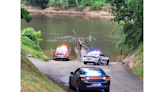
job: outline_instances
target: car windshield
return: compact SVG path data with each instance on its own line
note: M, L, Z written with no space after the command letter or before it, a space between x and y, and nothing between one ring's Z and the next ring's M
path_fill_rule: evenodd
M65 48L60 47L56 49L56 51L65 52L69 51L67 50L69 49Z
M86 55L92 56L94 56L98 55L98 52L91 52Z

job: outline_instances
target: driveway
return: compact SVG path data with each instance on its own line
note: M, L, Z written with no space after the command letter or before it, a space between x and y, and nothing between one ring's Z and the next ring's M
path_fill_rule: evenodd
M63 83L61 85L65 87L64 89L68 92L75 92L75 90L71 89L69 89L68 84L70 72L74 72L78 67L98 67L104 70L106 74L110 76L111 79L110 92L143 92L143 82L141 81L133 74L124 66L115 62L109 62L109 65L93 65L92 63L85 65L84 66L83 62L75 61L58 61L50 60L47 62L41 61L37 59L30 57L28 57L33 64L43 73L49 78L55 82L59 83Z

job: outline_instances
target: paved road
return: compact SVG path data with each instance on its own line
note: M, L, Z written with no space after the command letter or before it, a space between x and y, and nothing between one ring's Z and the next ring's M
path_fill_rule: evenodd
M48 62L41 61L33 58L32 57L28 57L37 68L43 73L48 76L52 79L57 81L58 79L58 82L64 82L65 86L68 87L68 83L69 77L70 72L74 71L79 67L85 67L90 66L99 67L103 69L106 73L106 74L110 76L111 79L110 92L143 92L143 82L142 82L133 74L125 67L123 65L113 62L111 63L110 61L109 65L99 65L99 66L91 64L84 65L83 62L75 61L57 61L51 60ZM75 90L67 90L67 92L75 92Z

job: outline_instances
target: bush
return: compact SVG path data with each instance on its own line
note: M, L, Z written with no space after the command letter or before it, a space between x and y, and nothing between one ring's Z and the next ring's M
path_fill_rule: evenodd
M26 54L32 54L32 56L34 56L36 58L43 60L47 60L48 59L47 56L45 56L43 52L42 52L40 47L39 44L42 39L40 38L41 34L41 31L36 32L33 28L27 28L22 30L21 31L21 50Z
M81 0L81 1L78 7L80 9L84 8L84 6L90 6L91 8L91 10L97 10L103 5L105 5L106 0L93 0L95 1L91 0Z
M22 30L21 31L21 39L24 44L25 41L25 43L29 42L27 43L32 44L33 47L35 48L37 45L39 47L39 41L43 40L40 38L41 34L41 31L36 32L36 30L35 32L33 28L27 28ZM39 50L41 49L37 49ZM31 45L29 45L29 46L30 46Z
M98 10L101 6L105 5L105 3L100 1L94 1L96 2L91 5L91 9L96 10Z
M59 11L59 8L57 8L53 10Z

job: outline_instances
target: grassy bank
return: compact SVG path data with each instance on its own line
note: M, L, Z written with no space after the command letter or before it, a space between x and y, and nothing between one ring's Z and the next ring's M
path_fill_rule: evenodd
M135 57L134 63L136 63L132 69L132 72L136 75L142 80L143 80L143 51L141 54Z
M26 54L21 53L21 92L65 92L64 90L59 87L51 81L43 74L33 65L25 55Z
M122 63L129 67L130 68L131 68L132 73L133 73L141 80L143 80L143 52L140 52L137 56L136 53L127 55L124 59L121 60L121 64Z
M40 31L36 32L33 28L28 28L21 30L21 92L66 92L63 89L59 87L51 81L42 73L32 64L26 56L28 54L32 55L35 58L42 60L46 60L48 59L41 50L39 46L39 41L41 41L41 39L39 37L41 36Z
M40 38L41 34L41 32L39 31L35 32L33 28L28 28L21 30L21 49L22 53L26 55L29 54L33 56L33 57L44 61L48 60L48 58L49 57L45 56L40 47L39 44L42 39Z

